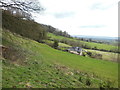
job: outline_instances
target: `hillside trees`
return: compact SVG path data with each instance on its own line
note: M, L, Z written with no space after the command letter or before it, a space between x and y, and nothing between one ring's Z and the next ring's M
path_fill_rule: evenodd
M39 40L38 41L42 43L44 42L41 40L46 39L47 39L47 35L46 30L43 30L43 31L39 33Z
M0 0L0 8L6 10L10 11L11 14L23 17L29 19L31 18L31 12L39 12L43 10L44 10L41 6L38 0L8 0L10 1L6 0Z
M40 11L44 10L41 6L38 0L0 0L0 9L2 9L2 27L11 31L12 32L14 32L28 38L33 39L40 42L41 41L44 39L46 39L47 35L46 34L46 30L40 25L42 24L39 24L32 19L32 13L35 12L42 12ZM22 19L26 18L25 19L25 20Z
M8 12L7 13L4 9L2 12L2 28L5 28L6 31L6 29L9 30L14 33L20 34L22 36L32 39L38 41L42 41L40 40L46 39L47 35L45 34L47 33L45 29L46 28L43 28L41 24L39 24L36 22L29 20L24 20L12 15Z

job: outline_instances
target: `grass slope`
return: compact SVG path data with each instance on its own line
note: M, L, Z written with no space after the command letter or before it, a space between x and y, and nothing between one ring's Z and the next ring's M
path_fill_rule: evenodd
M18 35L10 33L9 31L4 30L3 33L3 45L5 45L7 47L15 47L18 49L22 49L21 53L23 54L25 53L27 58L23 59L18 58L18 59L14 61L3 59L3 87L51 87L101 87L101 82L103 87L105 85L109 87L109 84L114 87L117 87L118 68L118 64L114 62L105 61L94 59L87 57L80 56L57 50L54 49L44 44L39 43L35 41L25 38L22 37ZM110 82L110 83L106 84L107 81ZM64 81L64 85L63 83Z

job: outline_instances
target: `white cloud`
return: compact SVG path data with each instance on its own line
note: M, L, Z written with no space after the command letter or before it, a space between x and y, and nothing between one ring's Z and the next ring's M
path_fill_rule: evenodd
M118 0L40 0L41 4L46 8L46 11L43 13L45 14L37 15L36 20L38 22L45 24L51 25L64 31L66 30L69 34L74 35L90 35L107 36L117 36L118 34L118 5L117 7ZM92 29L91 27L87 28L83 28L80 26L92 26ZM105 27L98 27L102 25ZM94 26L98 26L97 28Z

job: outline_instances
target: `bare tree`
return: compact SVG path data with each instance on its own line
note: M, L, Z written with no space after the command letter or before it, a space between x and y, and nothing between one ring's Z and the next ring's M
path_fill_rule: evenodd
M11 13L18 14L18 13L24 16L24 17L28 16L26 17L30 16L29 17L31 16L31 12L39 12L44 10L41 6L38 0L0 0L0 8L11 11Z

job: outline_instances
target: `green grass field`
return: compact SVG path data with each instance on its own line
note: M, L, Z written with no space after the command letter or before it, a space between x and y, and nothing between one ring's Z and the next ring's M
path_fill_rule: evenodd
M70 45L62 43L59 43L59 46L62 47L72 47Z
M118 63L108 61L104 61L81 56L77 55L71 54L67 52L60 51L52 48L47 45L43 44L37 42L20 36L15 34L13 34L7 31L3 31L3 46L4 44L7 48L8 47L12 46L17 48L18 49L22 49L23 51L19 52L24 55L24 53L26 54L26 58L24 59L20 59L13 61L3 59L3 87L26 87L30 86L35 87L80 87L100 87L100 86L101 81L103 86L103 84L106 85L103 82L110 82L110 86L115 87L117 87L118 82ZM91 84L89 86L88 82L88 80ZM64 85L63 83L64 81Z
M51 33L48 33L48 36L52 38L50 39L56 39L60 40L65 39L74 41L78 41L83 44L87 44L86 45L91 47L92 48L96 47L97 48L99 49L110 50L118 49L118 47L116 46L105 44L96 43L90 42L81 41L74 39L60 36L57 36Z
M98 51L96 50L84 49L93 53L100 54L102 55L102 59L105 60L112 61L116 61L117 63L118 59L118 55L120 54L116 53L108 52Z

